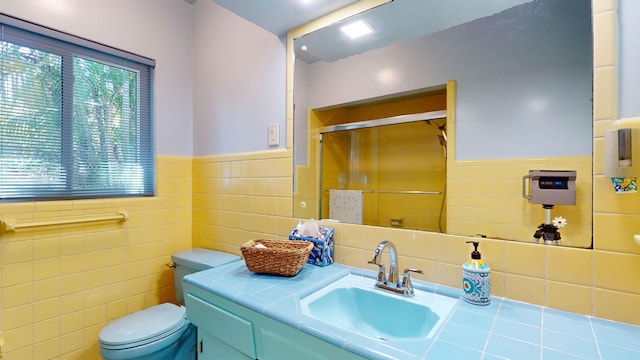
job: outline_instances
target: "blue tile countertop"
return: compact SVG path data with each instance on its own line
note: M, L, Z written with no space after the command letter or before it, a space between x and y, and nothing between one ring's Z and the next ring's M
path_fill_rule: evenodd
M609 360L640 359L640 327L553 309L493 296L490 306L475 306L460 300L449 318L431 339L386 341L369 339L329 325L301 314L298 304L299 299L351 273L373 278L374 272L335 264L325 267L318 267L308 264L294 277L269 276L250 272L243 260L185 276L184 281L239 304L328 342L369 359L479 359L486 360L509 359L525 360L532 359L556 360L563 359L602 359ZM414 280L414 288L460 298L461 291L447 287Z

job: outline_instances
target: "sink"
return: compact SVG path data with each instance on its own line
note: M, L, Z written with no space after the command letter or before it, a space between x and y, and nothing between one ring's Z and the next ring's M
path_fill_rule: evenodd
M378 340L393 340L425 338L430 338L445 321L457 303L457 299L421 290L416 288L414 297L407 297L373 287L376 280L354 274L350 274L337 281L299 300L302 314L336 327Z

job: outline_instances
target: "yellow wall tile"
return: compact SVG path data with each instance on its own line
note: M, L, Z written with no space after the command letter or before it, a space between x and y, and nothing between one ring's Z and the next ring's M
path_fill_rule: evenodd
M505 289L506 287L505 272L495 271L492 269L490 276L490 292L491 296L505 297Z
M545 273L546 255L547 247L537 244L508 241L509 242L505 242L505 257L506 261L505 266L505 270L507 273L539 278L545 278Z
M594 243L594 248L600 250L604 250L627 253L640 254L640 246L634 242L633 236L640 233L640 214L630 215L604 213L596 213L594 216L594 239L598 239Z
M593 281L592 279L593 267L593 251L586 249L582 250L556 246L547 247L547 279L565 283L584 285L591 286Z
M616 11L607 11L595 15L593 18L594 44L594 67L611 66L617 65L617 43L618 35L617 30L618 28Z
M446 263L462 266L462 264L468 260L473 249L472 245L465 242L471 240L464 237L457 236L451 237L441 238L440 245L440 251L439 260Z
M39 343L48 340L52 339L56 339L60 334L59 329L59 322L57 318L55 319L51 319L44 321L34 323L33 328L33 339L34 343ZM48 349L47 353L51 354Z
M592 296L593 288L590 286L575 285L563 282L549 281L545 282L546 298L545 306L557 309L589 315L592 313Z
M611 66L607 67L601 67L594 70L593 76L594 86L603 91L594 92L593 105L594 120L608 119L612 119L616 117L617 111L617 71L615 67ZM593 134L597 134L595 130Z
M640 292L640 288L636 285L640 283L640 255L619 253L594 250L594 286L600 288L631 293L638 295Z
M439 237L429 234L422 232L411 232L411 240L409 250L409 254L418 259L437 260L439 259L440 245L440 241Z
M59 300L56 298L52 298L50 299L41 301L33 302L32 307L33 315L33 321L38 322L53 319L57 324L57 317L59 314Z
M622 322L634 324L640 324L640 312L631 309L636 309L640 301L640 295L604 289L596 288L594 290L594 306L593 315L595 316Z
M46 300L52 298L57 298L59 295L59 278L55 277L50 279L35 281L31 283L33 290L33 301Z
M84 335L83 331L77 331L71 333L60 335L60 350L61 354L65 354L61 358L69 359L69 360L78 358L78 356L83 356L79 350L83 348L84 344ZM72 354L70 353L74 351L78 351L77 353Z
M76 313L80 311L84 308L84 298L82 293L77 292L77 293L66 294L59 297L60 305L60 314L64 315L72 313Z
M28 241L14 241L12 242L4 242L1 244L2 248L2 264L12 264L24 262L32 260L32 243Z
M31 305L22 305L20 306L16 306L9 308L3 308L0 313L2 317L3 321L3 325L4 329L9 330L22 327L27 326L32 323L31 310Z
M32 280L32 267L30 262L23 262L23 263L3 265L2 272L2 286L9 286L27 283Z
M3 330L4 343L3 350L3 355L6 353L14 357L15 360L31 358L31 349L29 348L33 342L33 331L32 326L25 326L14 329ZM29 357L25 355L29 353Z
M544 305L545 299L545 283L542 279L524 276L509 274L505 274L505 296L511 299L522 301L533 304Z
M57 338L56 338L45 341L34 343L33 348L33 360L51 360L51 354L59 354L59 342ZM16 359L27 359L32 357L16 357Z
M11 286L3 288L1 295L2 296L0 304L2 304L2 309L10 308L16 306L30 304L32 300L32 288L31 284L27 283L22 285Z
M423 272L422 274L416 273L411 274L412 279L416 279L430 282L435 283L439 283L438 264L436 261L425 260L416 258L406 258L407 267L421 270Z
M61 334L66 334L75 332L84 328L85 318L83 310L70 313L66 314L60 317L59 321L60 331Z
M461 265L455 265L443 263L438 263L438 269L439 279L438 283L455 288L461 288L462 284L462 269Z

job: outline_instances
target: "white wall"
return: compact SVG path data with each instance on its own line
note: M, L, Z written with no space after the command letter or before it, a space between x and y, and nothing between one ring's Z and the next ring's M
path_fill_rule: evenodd
M315 63L307 67L309 92L307 97L311 108L323 107L443 84L448 80L457 80L456 158L460 160L592 155L592 49L590 37L591 6L589 0L571 1L542 0L516 7L504 13L472 22L416 40L340 60L333 63ZM307 106L296 101L296 108Z
M193 93L191 24L192 20L192 7L184 1L175 0L0 0L0 12L75 35L131 52L156 60L155 81L155 134L156 151L157 155L192 156L193 140L193 109L192 105Z
M194 23L193 28L194 50L193 66L194 76L194 156L202 156L218 154L245 152L282 148L286 147L286 45L274 35L243 19L209 0L194 3ZM280 123L280 146L268 146L267 130L270 123Z

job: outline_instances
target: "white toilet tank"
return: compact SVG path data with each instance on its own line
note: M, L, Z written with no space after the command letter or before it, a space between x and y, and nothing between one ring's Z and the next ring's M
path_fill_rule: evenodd
M175 266L174 271L174 277L176 301L179 304L184 304L184 298L182 284L182 278L189 274L226 264L240 259L238 255L200 248L196 248L174 254L170 257Z

